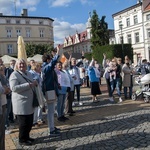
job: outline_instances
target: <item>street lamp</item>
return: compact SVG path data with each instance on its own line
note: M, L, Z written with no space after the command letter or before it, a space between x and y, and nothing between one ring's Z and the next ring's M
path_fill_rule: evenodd
M121 31L121 40L122 48L123 60L124 58L124 43L122 31L123 24L119 24L121 25L119 26Z

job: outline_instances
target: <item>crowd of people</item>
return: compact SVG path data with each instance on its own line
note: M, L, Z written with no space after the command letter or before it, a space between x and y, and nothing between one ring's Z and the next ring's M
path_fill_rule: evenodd
M148 63L146 59L140 59L137 66L135 67L128 56L125 56L124 63L121 59L115 57L111 59L106 58L106 54L103 54L103 61L101 65L94 58L90 61L83 57L78 63L76 59L71 57L63 63L59 61L59 48L55 49L51 55L47 54L43 54L42 60L43 64L42 65L38 63L33 60L31 60L28 66L24 59L12 60L10 62L10 66L6 68L4 65L2 60L0 58L0 121L0 149L3 150L5 149L5 134L11 133L10 123L14 122L14 115L16 118L18 123L19 133L18 137L20 145L32 145L35 139L30 137L30 131L32 130L32 126L34 126L40 123L46 123L43 119L43 109L39 106L33 106L36 91L35 87L39 85L43 94L43 96L46 100L47 115L47 119L49 132L49 136L51 137L60 135L60 129L55 126L54 118L55 110L57 113L57 120L60 122L64 122L70 119L66 115L73 116L75 112L73 109L73 105L84 105L80 98L80 90L81 86L84 87L91 88L92 102L95 103L99 101L97 95L102 94L100 87L101 87L101 78L104 77L106 81L108 92L108 98L111 103L114 102L114 91L116 90L118 97L118 101L121 102L126 99L131 98L133 90L133 76L138 73L143 75L150 73L150 63ZM75 99L75 91L76 93L76 102ZM49 93L51 94L49 98Z

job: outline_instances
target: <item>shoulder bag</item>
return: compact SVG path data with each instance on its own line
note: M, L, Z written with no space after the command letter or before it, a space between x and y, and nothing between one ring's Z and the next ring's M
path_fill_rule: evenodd
M32 106L34 107L38 107L39 106L39 102L38 97L35 90L34 89L30 87L32 89L33 95L33 102ZM29 83L29 79L25 77L18 71L17 72ZM31 80L30 82L32 82Z

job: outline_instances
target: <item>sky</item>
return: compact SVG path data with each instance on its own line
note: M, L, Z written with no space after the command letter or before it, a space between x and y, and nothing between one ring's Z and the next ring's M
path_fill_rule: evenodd
M106 16L105 20L108 24L108 28L110 29L114 29L114 22L112 16L112 14L114 14L120 11L136 4L138 0L0 0L0 13L3 13L3 15L15 15L20 16L21 14L22 9L28 9L28 16L48 17L54 20L53 27L54 25L54 41L55 45L59 44L63 44L64 40L64 38L69 36L70 35L74 35L78 30L78 34L79 33L86 30L86 23L89 17L90 11L92 16L92 14L93 10L97 10L96 11L100 20L102 16Z

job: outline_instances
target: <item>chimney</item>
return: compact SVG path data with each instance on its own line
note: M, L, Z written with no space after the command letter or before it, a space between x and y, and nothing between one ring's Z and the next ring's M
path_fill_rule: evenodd
M21 15L22 16L23 16L27 17L28 15L28 10L27 9L23 9Z

